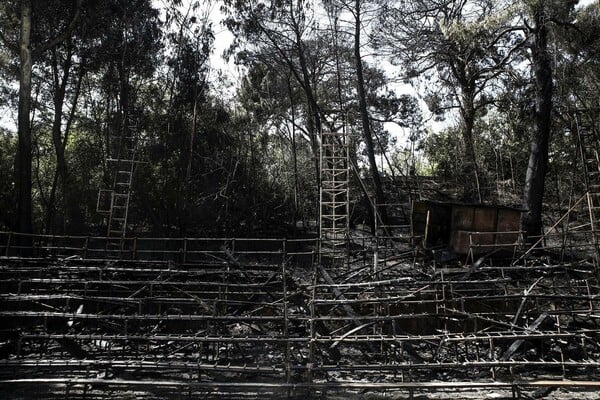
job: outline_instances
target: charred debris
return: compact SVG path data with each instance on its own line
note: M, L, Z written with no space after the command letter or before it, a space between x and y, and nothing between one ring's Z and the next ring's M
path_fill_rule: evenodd
M8 398L104 398L109 392L124 398L349 398L412 398L481 398L594 398L600 385L600 314L597 254L593 232L581 228L575 212L586 205L582 199L542 237L525 239L518 228L520 211L514 208L421 201L413 202L411 224L379 225L376 236L353 230L346 238L297 239L121 238L98 237L32 236L28 257L20 257L19 234L1 233L1 331L0 390Z

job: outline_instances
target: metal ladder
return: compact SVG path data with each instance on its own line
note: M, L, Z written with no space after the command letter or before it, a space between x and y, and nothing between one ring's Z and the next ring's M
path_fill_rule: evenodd
M321 263L326 261L333 265L340 265L347 261L348 255L349 211L349 145L345 129L341 132L321 132L320 159L320 211L319 236L320 240L319 259Z
M588 129L581 126L576 119L577 130L580 146L581 156L583 161L587 198L587 202L591 227L592 240L595 251L595 255L597 266L600 259L600 155L599 151L600 143L593 129Z
M112 189L101 189L99 193L97 207L97 212L106 215L107 219L107 238L119 239L110 243L119 245L122 251L123 241L127 232L127 222L129 210L133 177L136 164L140 162L136 160L139 135L137 123L134 118L129 118L125 129L123 129L122 134L113 136L107 161L115 166L115 172ZM104 198L104 203L108 203L108 207L102 207L102 198Z

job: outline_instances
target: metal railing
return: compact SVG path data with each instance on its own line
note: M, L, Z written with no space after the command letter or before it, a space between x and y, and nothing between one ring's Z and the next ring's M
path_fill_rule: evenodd
M119 248L114 248L115 238L96 236L81 236L26 234L11 232L0 232L0 256L9 257L17 257L23 255L30 257L70 258L80 258L85 260L102 259L111 259L145 261L166 261L187 264L230 261L232 257L241 261L253 260L263 262L279 263L283 260L292 264L304 264L311 265L316 259L318 239L314 238L304 239L254 238L175 238L131 237L119 238Z

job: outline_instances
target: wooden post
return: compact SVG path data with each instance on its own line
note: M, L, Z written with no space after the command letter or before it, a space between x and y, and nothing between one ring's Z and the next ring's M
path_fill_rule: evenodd
M426 218L426 222L424 235L423 240L423 248L427 248L427 244L428 234L430 219L430 210L427 210Z

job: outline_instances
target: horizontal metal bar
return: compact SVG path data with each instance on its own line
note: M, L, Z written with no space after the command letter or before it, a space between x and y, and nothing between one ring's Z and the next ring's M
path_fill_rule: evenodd
M39 318L64 318L76 320L78 319L85 320L110 320L155 321L231 321L282 322L284 316L244 315L226 315L222 316L212 315L179 314L93 314L66 312L28 311L0 311L0 317ZM310 317L294 317L295 320L308 320Z
M438 381L416 382L372 382L356 381L334 382L302 382L296 383L274 382L232 382L198 381L136 380L93 378L25 378L21 379L6 379L0 380L0 385L11 385L34 384L42 386L63 385L71 387L75 385L84 385L126 387L200 388L247 389L251 388L260 389L332 389L336 388L373 389L414 389L432 391L443 389L449 389L522 388L540 388L544 387L563 388L578 388L595 389L600 388L600 381L546 380L537 380L489 381L465 381L443 382Z
M111 334L32 334L26 333L19 336L24 339L65 339L95 341L154 341L158 342L163 341L172 342L191 342L195 343L200 342L225 343L296 343L294 342L304 343L308 342L312 339L305 337L260 336L228 336L224 335L220 336L202 335L168 334L150 334L146 335L140 334L121 335ZM2 365L2 360L0 360L0 365Z

